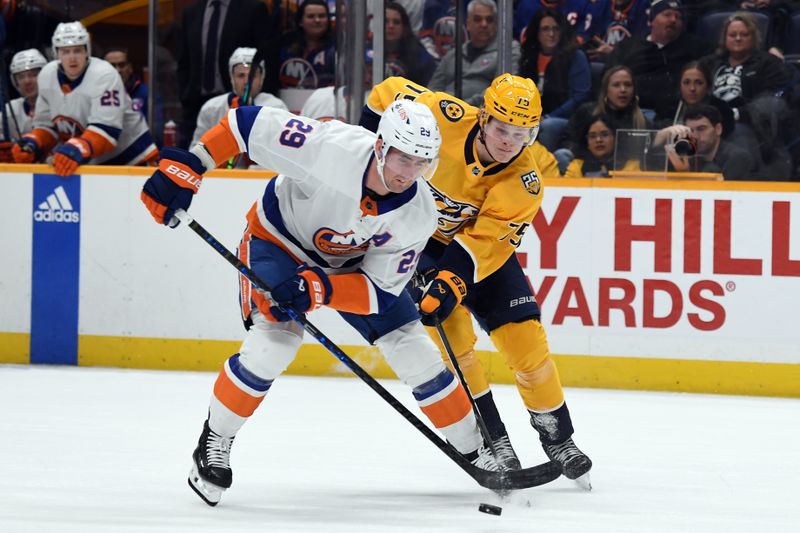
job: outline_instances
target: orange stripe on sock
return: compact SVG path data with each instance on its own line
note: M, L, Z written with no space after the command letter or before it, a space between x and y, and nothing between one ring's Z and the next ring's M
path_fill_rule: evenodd
M231 130L227 114L220 122L205 133L200 140L214 160L216 165L237 155L241 152L235 137Z
M244 417L250 417L263 399L263 397L254 397L237 387L226 374L225 367L220 372L214 386L214 395L223 405L239 416Z
M463 388L460 385L447 396L441 400L433 404L420 408L431 421L435 427L440 428L451 425L463 419L468 414L471 409L470 403Z
M357 273L352 273L348 274L333 275L329 277L332 288L331 299L328 306L337 310L362 315L370 314L369 283L365 276Z

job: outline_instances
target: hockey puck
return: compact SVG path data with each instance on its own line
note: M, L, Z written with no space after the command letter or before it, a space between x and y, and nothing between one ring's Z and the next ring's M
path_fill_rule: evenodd
M503 512L501 507L485 503L481 503L479 506L479 511L488 514L499 516Z

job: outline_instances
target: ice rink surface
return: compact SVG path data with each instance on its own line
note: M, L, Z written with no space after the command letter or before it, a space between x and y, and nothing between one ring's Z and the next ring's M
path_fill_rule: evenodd
M215 374L201 373L0 365L0 532L72 533L97 532L507 532L581 533L664 532L741 532L784 533L800 531L800 400L579 389L565 391L576 426L576 443L594 459L593 492L586 493L564 478L542 487L516 492L504 501L476 484L359 380L285 376L278 379L260 408L239 434L233 447L234 484L216 508L207 507L187 486L190 457L200 433ZM514 388L498 385L493 389L518 454L527 466L546 459ZM417 414L410 392L399 382L382 383ZM477 512L481 501L504 507L500 517Z

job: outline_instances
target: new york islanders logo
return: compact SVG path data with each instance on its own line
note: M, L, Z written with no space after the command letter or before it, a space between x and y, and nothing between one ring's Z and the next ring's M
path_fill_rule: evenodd
M451 237L456 233L466 224L474 220L479 212L478 207L467 203L454 201L428 183L430 189L433 194L437 207L438 214L437 229L444 236Z
M84 130L82 124L70 117L62 115L58 115L51 120L54 127L58 132L61 141L64 142L71 138L80 136Z
M541 182L536 172L533 170L521 176L521 180L524 187L530 194L534 195L538 195L541 190Z
M453 101L449 100L442 100L439 104L441 111L447 120L452 122L456 122L461 119L464 115L464 108L459 104Z
M355 238L352 230L345 233L341 233L329 228L322 228L316 231L313 238L314 245L317 249L324 253L332 255L338 255L356 252L365 252L369 246L369 242L360 242Z
M318 87L318 78L315 70L312 64L308 61L302 58L290 58L282 63L280 67L279 74L281 84L285 87L293 88L314 89Z

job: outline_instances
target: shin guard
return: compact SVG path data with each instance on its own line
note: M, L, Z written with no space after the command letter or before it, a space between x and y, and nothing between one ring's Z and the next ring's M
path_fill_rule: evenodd
M533 411L546 411L554 409L563 403L564 399L562 387L556 366L550 355L547 339L543 326L537 320L528 320L523 322L506 324L492 331L490 335L491 339L515 374L516 385L526 407Z
M418 386L413 389L413 394L423 412L440 431L444 434L446 439L461 453L467 453L477 449L483 441L477 429L477 423L466 392L452 373L444 367L441 372L431 380Z
M218 434L227 437L233 437L260 404L274 380L263 380L243 367L239 359L238 353L227 360L219 374L215 383L209 410L209 426Z

